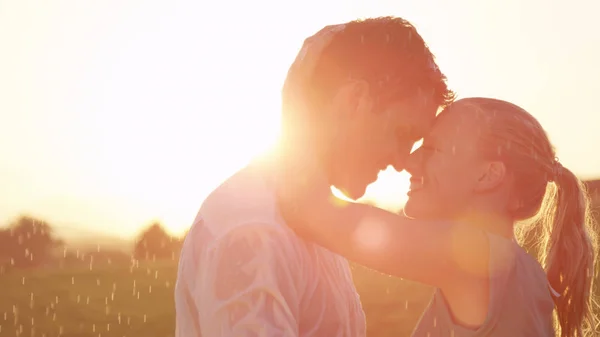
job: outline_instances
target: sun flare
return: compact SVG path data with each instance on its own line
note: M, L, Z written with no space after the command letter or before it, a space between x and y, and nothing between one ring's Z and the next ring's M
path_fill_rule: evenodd
M367 187L365 195L355 202L358 202L371 204L389 211L394 212L401 210L407 199L406 193L408 192L410 184L410 176L406 171L398 172L390 166L378 174L378 179ZM334 196L342 200L353 202L354 201L345 195L338 189L332 186L331 189Z

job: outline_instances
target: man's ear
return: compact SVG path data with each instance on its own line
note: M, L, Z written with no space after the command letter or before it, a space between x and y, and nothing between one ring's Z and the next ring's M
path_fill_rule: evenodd
M507 174L506 167L504 163L500 161L494 161L483 164L482 169L481 175L480 175L476 185L476 192L483 192L495 189L502 184L505 179Z
M371 110L372 106L372 99L369 84L363 80L350 80L343 84L336 93L332 102L331 111L334 118L347 118L358 113L363 113Z

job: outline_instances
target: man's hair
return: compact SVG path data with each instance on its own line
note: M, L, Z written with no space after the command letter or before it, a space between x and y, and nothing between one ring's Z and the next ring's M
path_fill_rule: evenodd
M375 111L386 108L386 105L405 97L410 97L421 91L427 94L431 93L431 104L443 108L454 100L455 94L448 89L445 76L436 65L434 56L423 39L411 23L399 17L379 17L353 21L346 24L343 30L336 33L319 58L312 76L308 82L311 105L318 110L331 101L339 88L347 81L353 79L363 80L369 83L371 92L376 100Z

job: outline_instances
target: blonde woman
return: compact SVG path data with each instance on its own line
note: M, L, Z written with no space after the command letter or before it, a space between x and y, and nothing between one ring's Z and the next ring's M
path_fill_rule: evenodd
M594 317L591 292L597 249L585 192L576 176L559 162L547 135L537 120L522 108L508 102L489 98L467 98L455 102L442 112L420 148L409 157L407 169L412 176L409 198L404 210L406 218L370 206L352 203L342 207L332 203L327 181L322 176L317 166L298 153L288 163L295 176L304 175L309 184L282 183L278 193L288 224L301 236L351 260L385 273L435 286L437 291L412 336L493 336L553 336L574 337L592 333ZM514 234L521 221L532 219L542 245L537 260L518 245ZM555 310L558 318L552 321ZM375 245L372 238L379 238Z

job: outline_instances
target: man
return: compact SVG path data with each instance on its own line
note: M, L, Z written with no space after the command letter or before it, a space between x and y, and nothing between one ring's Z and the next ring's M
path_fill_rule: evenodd
M285 158L298 150L314 153L326 168L329 181L353 198L360 197L368 184L376 180L378 172L391 164L400 169L413 144L426 132L440 106L446 105L453 97L427 46L411 24L400 18L385 17L348 22L342 25L328 26L307 40L288 73L283 91L282 138L278 155L268 159L258 159L226 181L205 200L183 246L176 289L177 336L332 336L365 336L365 319L347 261L331 252L302 240L289 229L278 210L273 177L282 177Z

